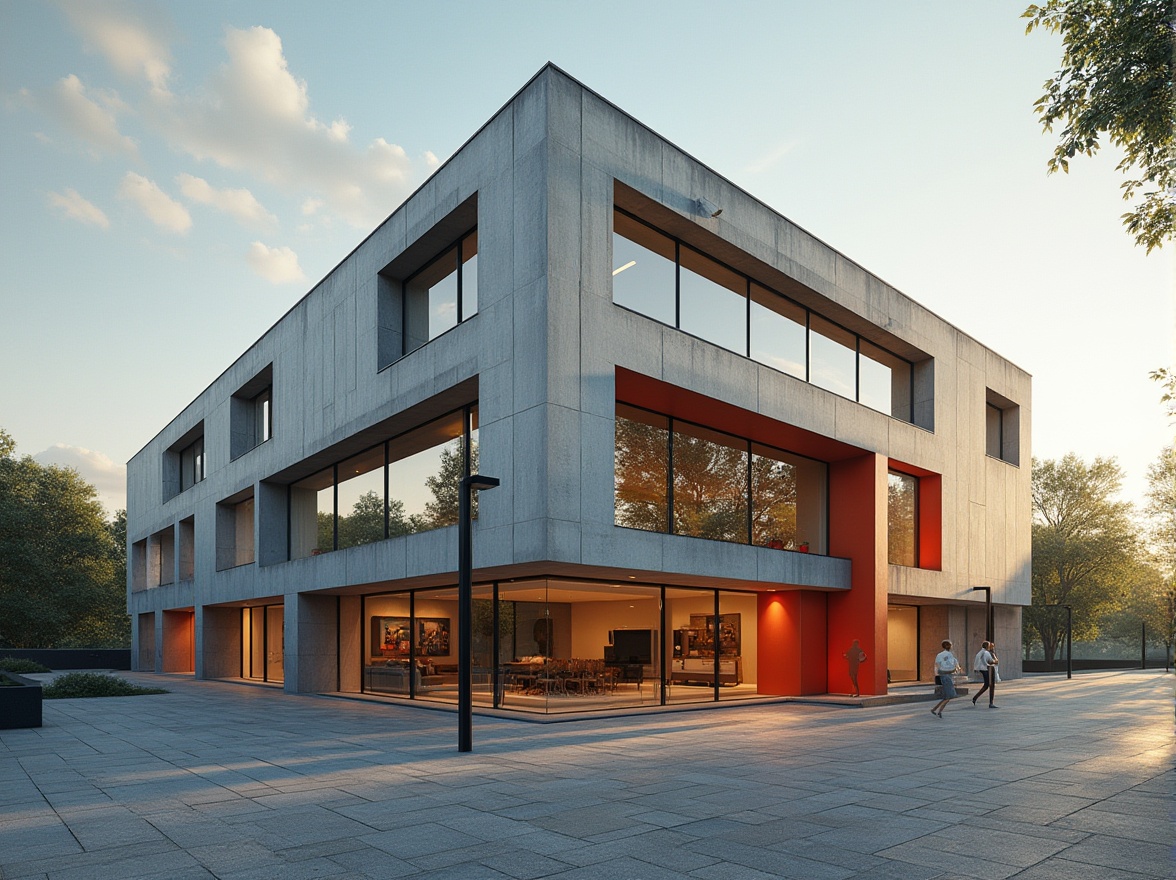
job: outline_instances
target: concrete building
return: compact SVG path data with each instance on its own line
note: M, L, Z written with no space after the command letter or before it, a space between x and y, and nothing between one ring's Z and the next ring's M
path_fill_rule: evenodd
M1021 606L1030 603L1029 375L738 188L553 66L545 67L415 193L134 457L128 465L129 600L138 669L283 683L288 692L344 692L454 701L457 665L457 479L474 470L501 479L501 487L478 494L474 532L474 704L543 712L853 691L847 657L858 640L862 694L886 693L888 682L926 680L943 637L969 658L985 634L988 591L1005 678L1019 673Z

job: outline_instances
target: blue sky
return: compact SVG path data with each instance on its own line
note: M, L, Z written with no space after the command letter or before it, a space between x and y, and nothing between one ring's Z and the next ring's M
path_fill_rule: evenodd
M39 3L0 0L0 422L25 454L73 465L98 485L109 508L123 505L124 463L338 262L549 60L801 226L1034 375L1033 453L1040 457L1115 455L1127 473L1126 497L1141 497L1146 467L1173 438L1147 371L1173 362L1172 246L1147 256L1123 233L1115 153L1073 161L1070 175L1046 176L1052 138L1042 133L1031 106L1060 60L1060 41L1047 34L1024 35L1023 3L599 2L363 2Z

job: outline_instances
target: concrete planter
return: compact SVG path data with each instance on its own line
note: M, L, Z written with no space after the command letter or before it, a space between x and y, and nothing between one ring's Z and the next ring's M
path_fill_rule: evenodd
M6 671L0 671L0 676L11 682L16 682L18 686L0 686L0 729L42 727L42 686L40 682Z

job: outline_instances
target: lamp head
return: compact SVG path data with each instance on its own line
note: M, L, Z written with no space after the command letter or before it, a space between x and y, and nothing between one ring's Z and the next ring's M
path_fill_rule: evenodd
M724 210L704 197L701 197L696 200L696 205L698 209L704 216L712 218L717 218Z
M470 489L477 490L482 490L495 488L500 485L500 479L483 475L473 474L462 479Z

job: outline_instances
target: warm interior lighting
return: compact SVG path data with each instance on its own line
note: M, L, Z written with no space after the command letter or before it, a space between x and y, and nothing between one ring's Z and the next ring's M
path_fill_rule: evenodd
M614 277L629 268L635 265L636 261L631 259L629 262L614 270L612 274Z

